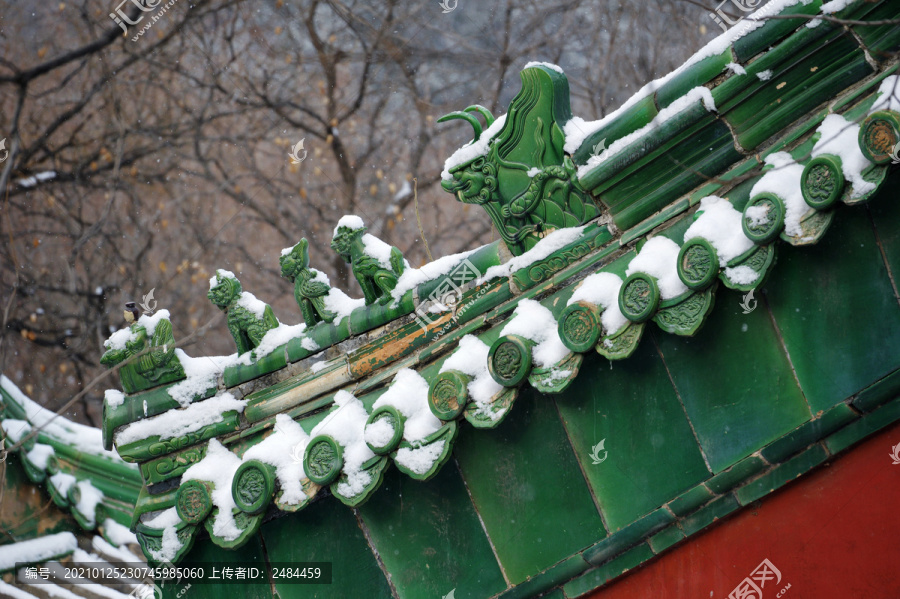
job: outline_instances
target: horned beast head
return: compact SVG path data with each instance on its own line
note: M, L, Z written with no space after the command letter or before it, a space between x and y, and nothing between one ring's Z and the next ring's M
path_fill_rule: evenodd
M367 230L361 218L354 215L347 215L341 218L334 230L331 248L340 255L348 264L351 260L351 254L352 248L355 242L363 237Z
M452 112L439 118L438 123L456 119L465 120L474 127L474 140L459 150L447 160L446 168L441 185L444 190L457 195L458 199L465 203L483 204L494 197L497 187L496 166L484 157L493 136L486 133L495 124L495 119L489 110L479 105L472 105L461 111ZM485 120L485 129L473 113L479 113ZM478 154L471 158L473 153ZM448 172L450 177L445 176Z
M279 261L281 268L281 276L290 280L294 279L298 273L309 266L308 241L305 237L290 250L284 250Z
M242 287L239 281L232 273L219 269L216 273L210 280L210 289L208 293L208 298L217 306L221 308L226 308L232 304L242 293Z

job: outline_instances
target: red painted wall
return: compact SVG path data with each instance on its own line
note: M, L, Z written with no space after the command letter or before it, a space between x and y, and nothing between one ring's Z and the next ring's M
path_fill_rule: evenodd
M780 583L769 580L762 589L762 599L900 599L900 465L892 465L891 448L900 442L900 424L895 424L826 464L701 533L589 597L608 599L724 599L767 558L781 573ZM755 593L745 599L760 599Z

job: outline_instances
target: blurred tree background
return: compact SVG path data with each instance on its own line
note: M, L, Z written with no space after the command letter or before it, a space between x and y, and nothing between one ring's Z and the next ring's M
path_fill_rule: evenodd
M0 5L0 133L10 154L0 165L0 370L40 403L56 411L106 369L99 364L103 341L123 323L122 303L141 300L152 288L158 307L170 310L176 339L198 332L184 349L191 355L231 354L235 348L222 321L205 331L202 327L219 314L207 299L208 279L218 267L235 271L246 289L271 305L282 323L301 322L290 283L279 276L279 251L306 236L311 242L311 262L354 298L362 294L329 244L334 223L344 214L359 214L373 234L400 248L414 267L429 261L417 224L412 181L417 180L419 217L434 258L479 246L496 238L486 213L457 202L439 186L443 161L473 133L462 124L436 125L439 116L478 102L499 116L519 87L518 72L531 60L559 63L570 80L573 114L590 121L610 113L646 83L673 70L720 31L706 15L716 4L684 0L547 0L459 1L454 10L444 13L438 1L178 0L134 41L165 2L145 14L135 5L143 0L69 0L57 2L2 0ZM68 417L98 426L103 388L119 386L112 375L67 410ZM109 16L118 6L132 20L145 16L125 33ZM291 165L289 151L302 138L307 158Z

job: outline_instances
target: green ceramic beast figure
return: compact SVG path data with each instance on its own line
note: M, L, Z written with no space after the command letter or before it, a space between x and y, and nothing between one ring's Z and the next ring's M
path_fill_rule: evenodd
M243 292L239 280L229 271L217 270L216 275L210 279L210 289L207 296L212 302L226 313L228 328L236 344L239 355L256 348L268 331L280 325L270 306L259 300L249 292Z
M310 327L322 321L329 323L336 319L336 314L326 308L325 299L331 289L326 276L318 270L309 268L308 241L304 238L289 251L285 250L280 259L281 275L294 283L294 296L300 308L305 324Z
M521 71L522 89L513 100L502 122L496 120L486 108L477 105L440 117L439 122L455 119L466 120L474 127L475 138L472 144L463 147L447 161L442 187L463 202L481 205L486 210L511 253L518 256L529 250L545 235L556 229L583 225L601 214L589 195L578 182L576 169L570 157L564 153L565 135L562 128L571 117L568 82L564 74L550 66L538 65ZM485 131L478 119L473 112L485 118Z
M399 249L389 245L367 233L362 220L355 216L344 216L335 229L331 246L344 260L350 264L354 275L362 288L366 305L377 302L386 306L391 300L391 292L396 286L407 265Z
M123 388L126 393L132 393L182 379L186 376L182 366L175 353L175 341L167 311L161 310L152 318L145 316L139 319L132 319L130 327L116 332L104 343L107 350L101 358L101 364L111 367L124 361L128 361L119 371Z

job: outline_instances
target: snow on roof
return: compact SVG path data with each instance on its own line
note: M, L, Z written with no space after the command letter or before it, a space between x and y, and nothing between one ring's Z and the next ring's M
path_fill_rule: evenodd
M896 75L892 75L884 79L880 84L876 101L870 109L870 113L881 110L892 110L900 113L900 76Z
M138 540L135 534L126 527L107 517L103 524L104 534L111 542L118 546L126 544L138 544Z
M853 192L855 196L865 195L875 190L877 185L863 179L861 172L873 165L861 152L858 141L860 125L849 121L841 115L831 114L826 117L817 130L821 137L812 150L812 158L824 154L831 154L840 157L842 164L842 169L845 179L853 184Z
M17 562L25 562L29 563L40 562L70 553L77 549L77 540L74 534L70 532L63 532L34 539L0 546L0 570L9 570L14 568Z
M125 396L123 392L115 389L107 389L104 394L105 402L109 407L113 408L124 404Z
M707 196L701 200L697 219L687 230L684 235L684 241L699 237L707 240L715 248L721 267L726 267L728 262L754 248L754 243L744 234L742 223L743 217L742 213L735 209L728 200L715 196Z
M182 476L182 481L199 480L213 483L215 487L210 494L212 502L218 509L213 525L213 534L227 540L234 540L241 534L233 515L233 510L237 509L232 494L232 480L237 469L241 463L241 459L225 447L216 439L210 439L206 454L203 459L189 467Z
M489 346L474 335L469 334L460 339L457 350L443 363L440 372L455 370L472 377L467 386L468 393L477 406L480 414L487 415L496 421L503 413L491 410L490 400L503 390L503 386L496 382L490 374L488 364Z
M338 324L343 318L349 316L355 309L366 306L364 298L355 299L348 296L341 290L337 288L330 288L329 292L324 299L326 309L336 314L337 318L334 324ZM315 273L314 281L321 282L330 285L330 281L325 273L314 269L309 269Z
M175 409L164 412L157 416L136 421L128 425L115 434L116 445L123 445L156 436L163 440L182 436L196 431L205 426L223 421L223 413L230 411L242 412L248 400L237 400L231 393L221 392L214 397L192 404L185 408L180 410Z
M273 432L264 440L248 449L243 456L244 462L253 459L274 466L282 491L280 502L291 505L297 505L308 497L302 490L301 480L306 478L303 462L303 456L310 437L296 421L286 414L277 414Z
M542 239L532 248L526 252L502 264L490 267L483 276L477 280L477 284L496 278L506 276L531 264L545 258L559 249L577 240L581 235L587 225L579 227L572 227L554 230Z
M83 515L88 522L93 524L96 520L96 506L103 500L104 496L102 492L98 489L88 480L81 480L76 485L79 491L79 500L76 508L79 513Z
M36 443L33 447L26 455L27 459L33 464L41 470L45 470L47 466L49 458L55 455L55 452L52 446L41 443Z
M666 122L676 117L683 112L693 107L699 100L709 112L717 112L711 91L703 86L698 86L660 111L648 124L633 132L616 140L601 155L591 155L587 163L579 167L577 176L582 177L588 172L640 138L657 129ZM573 119L565 126L569 128L569 123L574 123L573 127L581 126Z
M674 241L662 236L657 236L648 240L638 254L629 264L625 274L629 276L636 272L643 272L656 278L662 300L679 296L689 290L680 279L677 272L677 259L680 248Z
M271 353L277 348L285 344L294 338L302 336L307 327L305 323L301 323L294 325L288 325L282 322L279 326L266 332L260 343L254 350L257 360ZM308 340L304 339L304 343Z
M842 10L856 0L832 0L823 4L820 11L824 14L833 14ZM805 5L809 2L804 2Z
M615 120L640 101L653 94L667 82L703 59L721 54L736 41L765 24L765 18L797 4L809 5L814 0L771 0L770 2L712 40L676 69L664 76L646 84L617 109L597 121L587 122L575 116L563 127L566 138L564 150L571 155L578 149L589 135Z
M440 428L442 424L431 412L428 401L429 382L417 372L408 368L404 368L397 373L390 387L372 406L373 410L384 405L394 406L406 419L403 431L403 437L410 442L420 441Z
M154 517L143 520L143 524L149 527L163 530L161 545L160 550L157 551L150 549L149 553L152 558L160 562L171 561L184 544L177 538L176 527L182 522L177 514L177 510L174 506L156 514Z
M795 236L802 234L800 223L802 216L810 209L803 198L801 187L802 174L804 169L803 165L797 164L789 153L783 152L777 152L766 157L765 162L775 168L767 171L753 186L750 193L751 197L764 192L770 192L782 199L785 205L785 219L784 228L786 235Z
M0 428L2 428L8 440L14 444L19 442L19 440L29 434L32 430L30 423L24 420L14 419L4 419L0 421Z
M397 463L418 474L423 475L432 468L441 455L446 444L445 439L419 447L401 447L397 450L395 459Z
M459 166L467 163L479 157L487 154L491 143L495 136L501 131L506 119L506 114L497 117L490 127L484 130L477 140L467 143L458 149L445 161L441 176L442 180L447 181L453 180L450 171Z
M42 433L48 437L82 452L107 458L121 464L126 464L117 453L103 449L102 435L99 429L72 422L40 406L22 393L14 383L4 375L0 375L0 387L25 411L27 419L31 426L41 429ZM138 468L133 464L127 464L131 468Z
M62 472L58 472L50 477L51 483L61 495L67 495L68 491L77 481L76 476Z
M28 593L13 585L0 580L0 595L13 599L35 599L35 595Z
M614 333L627 324L628 320L620 311L618 303L618 296L623 281L618 275L608 272L599 272L588 275L566 303L570 305L579 301L587 301L602 308L601 321L607 335Z
M204 356L195 358L188 356L182 349L176 348L175 353L185 372L187 378L168 388L167 393L184 408L192 402L194 397L201 395L208 390L217 386L218 378L224 371L226 367L238 364L250 364L250 353L248 352L241 356L236 353L228 356Z
M336 392L334 399L335 408L310 433L311 438L323 433L329 435L343 447L344 466L343 471L347 479L338 482L338 492L347 496L358 495L371 481L371 474L362 469L362 464L375 455L364 441L364 430L368 415L364 406L356 397L343 390Z
M130 551L107 542L103 537L96 535L91 539L92 548L100 553L122 562L129 563L145 563L139 558ZM116 544L123 545L127 543L139 544L136 535L132 534L133 541L131 540Z
M392 290L391 295L395 300L399 300L408 291L428 281L436 279L445 275L471 255L480 250L483 246L473 250L445 256L428 263L418 269L412 268L407 268L398 280L396 287Z
M535 300L529 299L521 299L514 312L512 319L508 321L501 331L500 335L518 335L537 343L533 349L533 361L538 367L549 368L566 358L572 352L562 342L558 333L557 322L550 310Z

